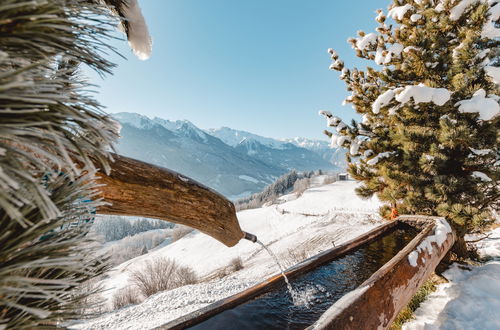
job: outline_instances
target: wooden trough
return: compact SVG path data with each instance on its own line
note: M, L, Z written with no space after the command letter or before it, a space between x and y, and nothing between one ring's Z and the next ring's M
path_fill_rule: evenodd
M285 273L290 278L295 278L329 262L363 245L376 240L395 227L400 223L410 224L421 232L404 248L356 289L347 294L336 302L309 328L314 329L385 329L390 325L401 309L405 307L417 290L432 273L440 261L446 254L454 243L456 235L450 230L446 230L443 236L443 228L449 225L441 218L417 216L401 216L395 221L389 222L343 244L325 251L302 262L288 269ZM222 312L247 302L282 285L285 281L281 275L276 275L246 290L165 324L156 329L184 329L200 323ZM442 239L434 242L438 236Z

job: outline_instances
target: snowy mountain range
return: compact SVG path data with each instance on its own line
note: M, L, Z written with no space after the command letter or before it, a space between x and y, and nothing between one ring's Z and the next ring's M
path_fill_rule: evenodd
M260 191L278 177L293 169L300 171L318 170L341 170L343 166L343 153L329 148L327 141L311 140L300 138L279 140L260 136L254 134L225 127L218 129L203 130L186 120L170 121L156 117L152 119L136 113L118 113L113 115L122 125L121 138L117 146L118 153L177 171L191 177L233 199Z

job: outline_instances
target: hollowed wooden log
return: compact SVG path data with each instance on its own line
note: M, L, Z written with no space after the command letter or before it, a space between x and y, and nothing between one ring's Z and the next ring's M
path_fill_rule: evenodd
M400 216L397 220L380 226L337 247L329 249L298 264L285 271L287 277L292 278L299 276L315 269L342 255L349 253L362 245L375 240L381 237L392 228L403 222L419 229L420 233L404 248L356 289L347 294L331 306L310 329L386 329L423 283L432 273L439 262L452 246L456 237L453 232L448 234L444 243L439 246L433 243L431 255L424 250L419 253L416 268L410 264L408 257L426 238L433 234L436 226L436 218L417 216ZM247 302L256 297L275 289L284 282L282 275L276 275L256 285L241 292L162 325L156 329L184 329L200 323L212 317L217 314Z
M419 252L416 266L411 265L408 256L428 237L435 232L437 218L420 216L400 216L398 220L421 227L425 225L422 231L403 249L393 258L376 272L355 290L347 294L330 307L310 329L387 329L398 314L409 302L418 289L432 273L436 267L455 242L456 237L454 232L448 233L445 241L440 246L433 242L431 254L425 248Z
M234 246L245 234L240 228L233 203L218 193L193 180L173 171L123 156L115 155L115 160L112 164L112 170L109 176L98 172L101 196L108 204L101 207L97 210L98 214L139 216L159 219L191 227L213 237L228 246Z

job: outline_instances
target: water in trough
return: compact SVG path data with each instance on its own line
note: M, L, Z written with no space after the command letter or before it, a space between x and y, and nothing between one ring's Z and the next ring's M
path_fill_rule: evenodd
M285 285L275 290L260 296L246 303L220 313L192 327L194 329L303 329L314 323L331 305L345 294L357 287L394 256L416 236L417 231L409 226L398 226L375 241L367 243L332 261L292 280L293 298Z

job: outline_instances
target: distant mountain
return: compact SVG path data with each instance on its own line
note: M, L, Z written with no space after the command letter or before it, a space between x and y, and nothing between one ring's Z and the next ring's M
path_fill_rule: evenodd
M326 170L338 170L338 167L334 165L312 149L302 147L293 143L258 136L251 133L224 128L217 130L203 130L186 120L171 121L159 118L152 119L136 113L119 113L112 115L122 124L121 137L117 146L117 151L121 154L171 169L191 177L233 199L261 191L265 186L271 183L277 178L291 169L300 171L321 169ZM237 132L240 136L233 134ZM330 149L330 154L334 151Z
M347 165L345 157L346 150L339 148L332 149L327 141L310 139L299 137L294 137L296 138L283 139L280 141L291 143L295 145L303 148L308 149L316 153L329 162L340 168L345 169Z
M275 139L263 137L244 131L237 130L226 127L224 127L217 129L211 129L207 130L208 133L220 139L227 144L236 147L241 143L248 144L244 141L256 141L265 146L275 149L290 149L290 144L304 149L308 149L328 162L339 168L346 168L345 154L345 150L339 148L335 149L330 148L329 142L322 140L309 139L301 137L290 138L277 140Z

